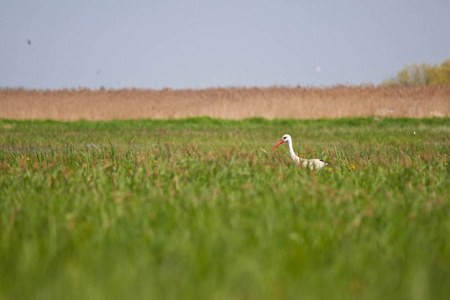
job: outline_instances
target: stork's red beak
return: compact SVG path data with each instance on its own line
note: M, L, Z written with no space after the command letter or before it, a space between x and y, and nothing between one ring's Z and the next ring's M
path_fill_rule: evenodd
M277 144L272 147L273 150L275 148L284 142L282 138Z

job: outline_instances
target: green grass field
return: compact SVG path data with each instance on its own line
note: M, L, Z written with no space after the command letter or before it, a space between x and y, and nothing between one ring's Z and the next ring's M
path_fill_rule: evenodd
M154 120L102 122L0 121L0 299L446 299L450 293L450 118L434 119L404 119L274 120L254 119L235 121L195 118L182 120ZM295 151L307 158L321 158L331 163L326 168L314 171L299 168L290 162L286 146L270 149L286 132L292 136Z

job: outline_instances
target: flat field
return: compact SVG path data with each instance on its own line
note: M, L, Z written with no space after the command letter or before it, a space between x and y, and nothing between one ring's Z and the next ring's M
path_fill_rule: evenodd
M0 89L0 118L11 119L50 119L63 121L88 120L142 119L157 119L199 117L208 116L213 118L230 119L241 119L259 117L270 119L279 118L311 119L326 118L346 118L374 116L379 117L399 117L422 118L450 116L450 87L425 86L388 88L369 86L336 86L325 88L312 88L302 87L294 88L282 87L254 88L215 88L199 90L155 90L135 89L113 90L90 90L86 89L68 90L23 90Z
M279 120L251 119L239 121L195 118L178 120L154 120L94 122L84 121L73 122L0 120L0 299L444 299L450 295L450 118L416 119L366 118L327 120ZM292 135L295 151L307 158L321 158L329 162L328 167L315 171L300 168L290 163L286 147L282 145L274 150L269 150L286 132Z

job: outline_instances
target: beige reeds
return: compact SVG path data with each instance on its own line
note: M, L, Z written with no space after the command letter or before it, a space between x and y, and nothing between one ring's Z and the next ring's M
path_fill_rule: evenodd
M326 88L294 88L282 87L252 88L216 88L197 90L156 90L134 89L112 90L67 89L51 91L15 89L0 89L0 118L13 119L49 119L66 121L83 119L90 120L135 119L149 118L153 119L180 118L200 116L228 119L242 119L251 117L311 119L372 116L409 117L413 118L450 116L450 87L423 86L417 87L400 87L392 88L368 86L337 86Z

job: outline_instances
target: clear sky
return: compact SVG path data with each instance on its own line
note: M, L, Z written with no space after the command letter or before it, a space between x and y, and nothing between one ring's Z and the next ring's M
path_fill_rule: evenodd
M450 57L450 0L444 0L324 0L304 1L288 0L258 1L246 0L164 1L110 0L106 1L84 0L3 0L0 4L0 87L16 87L50 89L87 87L92 88L194 88L241 86L269 86L273 85L294 86L375 83L392 76L407 64L418 63L441 63Z

